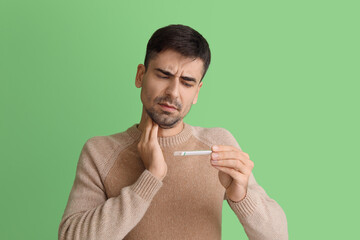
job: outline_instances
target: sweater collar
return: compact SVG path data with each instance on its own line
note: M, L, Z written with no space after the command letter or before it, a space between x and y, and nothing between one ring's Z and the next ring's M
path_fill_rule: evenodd
M175 146L185 142L190 138L192 134L192 130L190 125L183 122L184 126L183 130L179 133L173 136L163 137L158 137L159 145L162 147L166 147ZM137 128L139 124L138 123L133 125L125 131L130 135L130 136L136 140L140 139L142 132Z

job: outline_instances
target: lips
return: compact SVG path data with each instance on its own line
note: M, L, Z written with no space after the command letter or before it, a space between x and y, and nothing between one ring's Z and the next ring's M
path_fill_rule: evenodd
M169 108L173 108L174 110L178 109L173 105L172 105L165 103L159 103L159 104Z

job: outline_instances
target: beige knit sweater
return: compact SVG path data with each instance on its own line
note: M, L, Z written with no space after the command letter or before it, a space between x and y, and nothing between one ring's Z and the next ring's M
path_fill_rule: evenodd
M222 128L206 128L191 126L184 122L184 130L175 136L158 138L168 169L166 177L161 181L154 177L144 166L137 150L137 144L140 140L141 132L135 124L123 132L107 136L98 136L90 138L84 145L79 158L74 183L72 187L65 211L59 226L58 238L62 240L79 239L113 240L127 239L131 240L164 239L168 240L185 239L221 240L222 205L225 198L240 221L249 239L288 239L287 224L286 217L282 209L256 182L252 174L250 178L246 198L239 202L233 202L226 197L225 190L218 178L218 171L210 163L210 156L194 156L174 157L172 152L182 150L210 150L211 146L217 144L234 146L241 149L237 142L230 132ZM233 239L240 239L235 235Z

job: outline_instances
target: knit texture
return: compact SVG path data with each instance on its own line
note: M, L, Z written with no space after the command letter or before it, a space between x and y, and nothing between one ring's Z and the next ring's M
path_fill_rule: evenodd
M152 175L144 166L137 150L137 144L140 140L141 132L135 124L123 132L105 136L96 136L87 140L82 149L77 166L76 174L66 207L59 226L58 238L62 240L79 239L113 240L118 239L136 240L149 239L193 239L216 240L221 239L221 228L222 204L225 199L238 218L244 229L249 239L288 239L287 224L286 217L281 207L271 198L266 193L251 173L246 197L241 202L234 202L227 198L225 191L218 178L218 170L210 165L210 155L196 156L173 156L174 151L211 150L211 145L230 145L241 149L237 142L230 132L222 128L205 128L193 126L184 123L184 129L175 136L157 137L169 170L162 182Z

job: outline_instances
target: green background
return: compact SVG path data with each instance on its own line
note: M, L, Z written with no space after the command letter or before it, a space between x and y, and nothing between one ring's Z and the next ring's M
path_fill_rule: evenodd
M86 0L46 1L34 0L30 1L0 0L0 57L1 163L0 174L1 190L0 239L56 239L59 224L74 180L77 161L83 144L90 137L121 132L140 120L141 112L140 90L134 85L137 64L143 63L147 41L156 29L174 23L189 25L198 31L208 40L212 53L212 60L197 102L184 121L196 126L226 128L235 136L243 150L248 153L255 164L253 172L258 182L283 208L287 216L290 239L353 239L358 236L359 212L359 147L359 49L359 1L336 1L193 1L100 1ZM243 229L228 204L224 201L222 239L247 239Z

